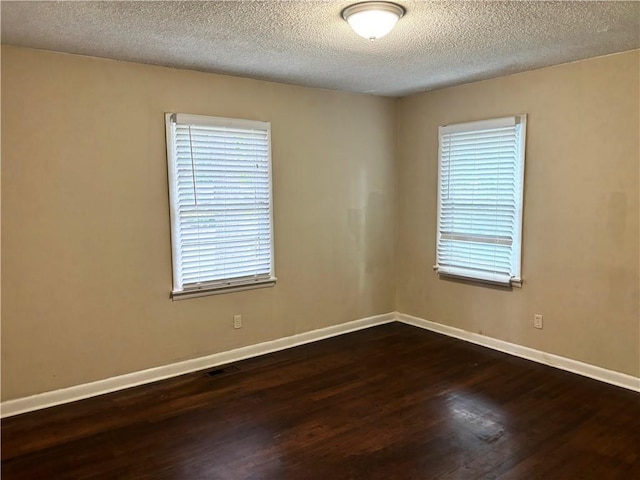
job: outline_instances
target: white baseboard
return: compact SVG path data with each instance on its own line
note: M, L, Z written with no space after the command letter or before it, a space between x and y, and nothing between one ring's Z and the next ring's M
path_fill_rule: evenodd
M584 376L627 389L640 392L640 378L553 354L489 337L431 321L405 314L397 313L397 320L404 323L469 342L533 361Z
M109 378L88 383L7 401L0 403L0 417L3 418L112 392L173 377L180 375L278 351L386 323L396 321L396 313L392 313L378 315L349 322L257 344L193 359Z
M62 389L7 401L0 403L0 418L7 417L96 396L173 377L278 351L382 324L398 321L540 363L578 374L631 390L640 392L640 378L515 344L470 332L405 314L394 312L374 316L274 340L159 367L152 368Z

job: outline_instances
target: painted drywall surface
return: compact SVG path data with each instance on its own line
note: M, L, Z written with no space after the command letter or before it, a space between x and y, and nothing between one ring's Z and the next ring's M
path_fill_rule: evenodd
M248 345L394 310L395 134L395 100L26 49L2 47L2 286L2 399L12 399ZM164 123L164 111L271 121L272 127L276 275L276 287L172 302L169 298L172 277ZM243 314L243 329L232 330L232 315Z
M639 174L640 170L639 133L639 51L633 51L403 98L398 103L399 139L397 241L397 309L401 312L637 376L640 368L639 257ZM523 242L523 288L510 291L439 279L432 267L435 262L438 125L527 113L527 131ZM544 330L533 329L533 313L544 314Z

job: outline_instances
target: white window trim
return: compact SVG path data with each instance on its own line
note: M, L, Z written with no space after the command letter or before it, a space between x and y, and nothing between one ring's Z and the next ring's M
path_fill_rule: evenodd
M433 268L439 276L455 278L469 281L509 287L521 288L523 283L522 274L522 237L524 202L524 178L526 155L526 132L527 114L506 117L440 126L438 132L438 141L437 210L436 215L437 219L436 240L436 263ZM456 272L455 268L450 268L448 272L441 271L437 263L437 251L440 234L441 186L440 177L442 169L442 156L440 144L442 134L459 132L472 131L482 128L496 128L514 125L518 123L522 125L520 136L519 154L521 162L520 175L521 195L519 213L514 231L512 257L514 261L514 275L506 282L501 279L497 279L491 275L484 276L471 276L461 271Z
M243 291L253 289L272 287L276 284L275 263L274 230L273 213L274 209L271 140L271 126L270 122L197 115L170 113L165 113L165 124L167 155L172 253L172 267L173 287L170 296L174 301L191 298ZM235 282L216 281L202 284L194 288L182 289L176 274L180 266L180 250L177 243L179 237L177 223L178 225L177 203L172 199L177 198L177 182L174 166L176 162L174 143L173 126L175 122L217 126L249 128L253 128L266 130L269 139L268 146L268 163L270 211L270 274L269 278L251 279L241 283Z

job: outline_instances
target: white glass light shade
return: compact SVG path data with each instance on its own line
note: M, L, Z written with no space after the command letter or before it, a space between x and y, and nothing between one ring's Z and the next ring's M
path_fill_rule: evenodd
M380 38L388 34L405 12L404 8L396 4L389 2L365 2L349 6L343 10L342 15L356 33L366 39L373 40Z

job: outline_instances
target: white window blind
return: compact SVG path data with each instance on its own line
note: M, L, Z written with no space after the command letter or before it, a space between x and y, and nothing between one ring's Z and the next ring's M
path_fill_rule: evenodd
M435 268L439 274L468 278L493 283L520 286L522 210L526 115L439 127L439 174L437 256Z
M178 114L166 114L166 120L172 231L173 275L173 297L190 296L207 291L235 290L275 282L273 255L271 165L270 144L270 123L263 122Z

